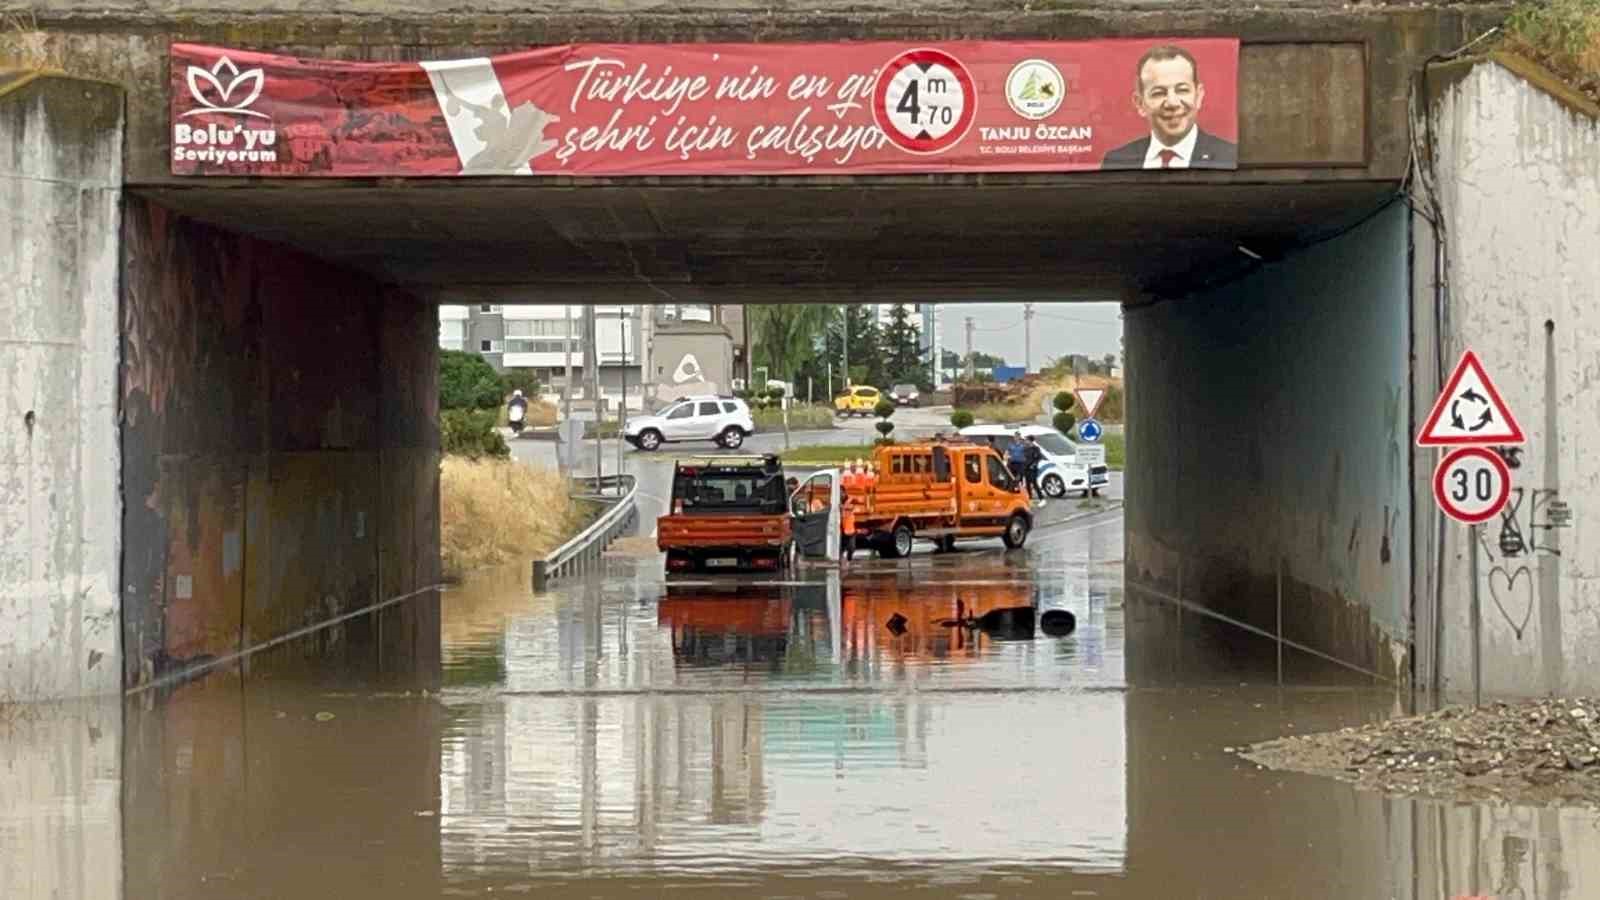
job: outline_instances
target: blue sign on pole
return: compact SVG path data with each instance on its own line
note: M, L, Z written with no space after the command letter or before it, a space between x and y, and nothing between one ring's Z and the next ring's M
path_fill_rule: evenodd
M1099 422L1092 418L1087 418L1078 424L1078 433L1080 440L1091 443L1098 442L1103 434L1103 428Z

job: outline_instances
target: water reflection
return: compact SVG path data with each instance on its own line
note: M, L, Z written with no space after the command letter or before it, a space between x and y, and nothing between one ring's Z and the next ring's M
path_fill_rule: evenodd
M1118 571L1096 561L1121 554L1115 536L1043 544L1021 559L978 551L755 587L709 580L666 585L647 570L531 596L521 571L443 597L443 694L391 682L345 645L335 665L302 648L126 703L55 707L0 725L0 896L98 898L334 897L379 900L537 893L542 897L731 893L753 896L1258 897L1532 897L1563 900L1600 896L1600 822L1591 811L1470 807L1362 793L1334 781L1255 770L1222 750L1230 744L1375 720L1396 713L1396 695L1365 686L1290 690L1222 682L1237 663L1200 658L1182 623L1123 603ZM947 627L946 620L1017 608L1072 611L1077 627L1063 638ZM1123 648L1137 648L1140 667L1130 672Z

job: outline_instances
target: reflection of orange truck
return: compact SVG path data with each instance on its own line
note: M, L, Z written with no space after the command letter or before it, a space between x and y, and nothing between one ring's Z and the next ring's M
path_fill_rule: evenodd
M657 545L665 554L668 573L701 570L779 570L793 555L793 536L782 469L776 455L759 456L719 456L679 460L675 467L670 511L657 521Z
M1012 477L999 453L989 446L958 439L879 446L874 453L876 474L864 478L845 475L843 487L852 508L857 542L876 549L891 559L909 554L916 539L931 540L942 549L950 549L957 540L1000 537L1009 549L1022 547L1033 524L1032 509L1021 484Z

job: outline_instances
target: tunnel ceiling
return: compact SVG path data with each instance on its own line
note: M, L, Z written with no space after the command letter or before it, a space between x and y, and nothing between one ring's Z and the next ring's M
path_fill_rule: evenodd
M1174 295L1252 263L1239 245L1267 257L1357 222L1395 192L1392 183L1364 181L1193 183L1198 172L1130 181L1079 177L1013 181L898 179L745 183L538 183L516 180L338 184L308 182L145 189L139 192L182 214L305 250L362 269L441 301L603 302L885 300L1132 299L1142 294Z

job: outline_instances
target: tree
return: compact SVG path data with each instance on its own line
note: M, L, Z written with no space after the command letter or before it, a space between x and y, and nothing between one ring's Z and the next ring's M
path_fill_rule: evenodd
M1076 423L1076 418L1072 413L1064 411L1056 413L1052 419L1052 423L1055 428L1064 435L1069 435Z
M441 350L439 364L440 410L459 409L496 409L504 397L502 379L491 365L476 353L464 351Z
M908 383L922 384L926 382L918 330L911 324L910 311L906 304L897 303L892 306L890 324L882 333L882 344L885 369L885 384Z
M878 325L874 307L869 304L845 305L843 316L849 323L849 348L848 355L852 383L883 386L884 366L881 331Z
M755 343L757 367L764 365L768 368L768 377L786 381L799 379L803 370L819 353L817 337L825 332L829 319L836 315L836 307L824 304L769 304L748 307L746 311Z
M533 371L529 369L509 369L501 375L502 381L503 393L508 395L517 390L521 390L525 398L533 399L539 392L541 387Z
M967 410L956 410L951 413L950 420L952 426L958 429L969 427L975 423L974 414Z

